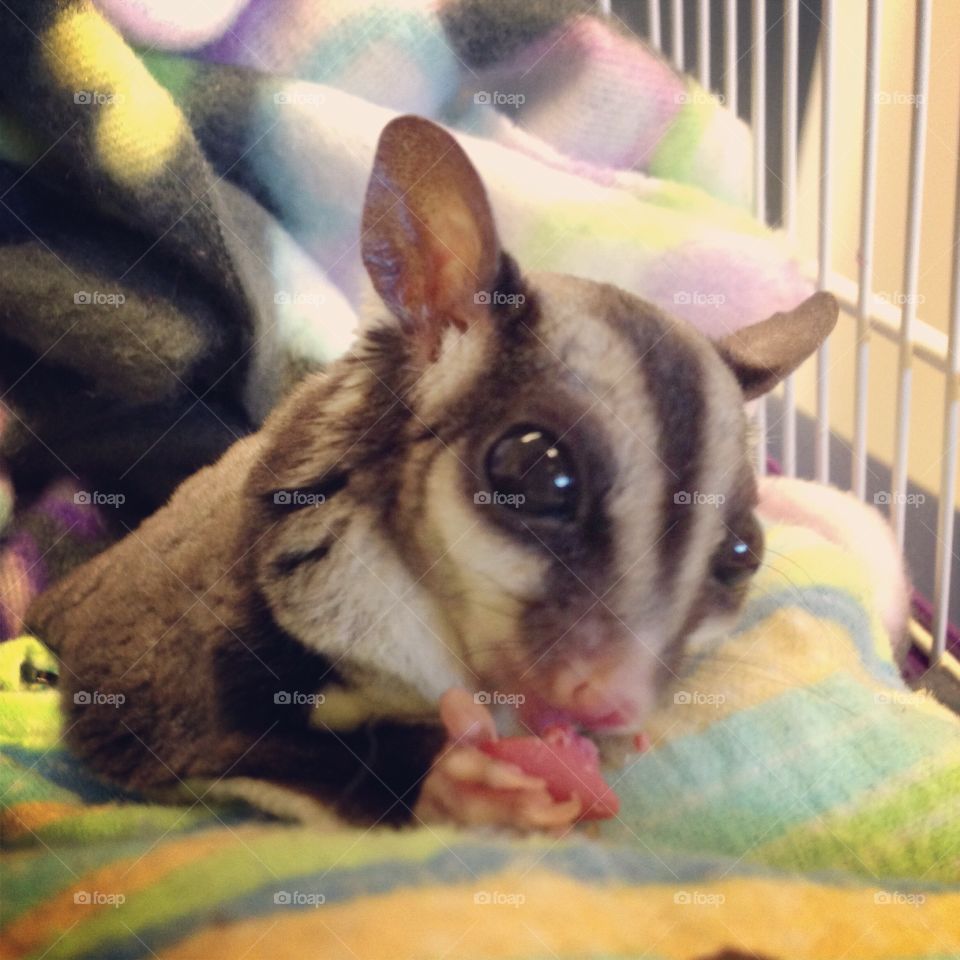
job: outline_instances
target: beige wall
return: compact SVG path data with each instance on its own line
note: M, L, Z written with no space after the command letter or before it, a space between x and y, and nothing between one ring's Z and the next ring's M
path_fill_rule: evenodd
M929 111L919 288L918 317L943 332L947 330L953 257L952 238L960 106L960 1L933 0ZM911 0L888 0L884 5L880 83L877 209L873 289L895 303L903 288L910 132L915 3ZM832 270L851 279L857 278L866 47L866 0L835 0L836 19L833 154ZM914 365L910 478L933 491L939 485L944 377L920 360ZM892 459L895 426L897 347L874 334L871 350L869 452L888 463ZM817 252L817 217L820 135L820 86L818 66L801 152L797 235L803 250L814 258ZM852 319L846 315L833 339L831 361L831 422L844 439L852 438L853 409L854 331ZM797 377L800 409L814 411L814 365L809 362Z

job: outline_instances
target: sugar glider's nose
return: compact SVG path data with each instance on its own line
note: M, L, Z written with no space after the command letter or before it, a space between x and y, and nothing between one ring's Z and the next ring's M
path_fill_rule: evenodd
M631 646L630 650L616 657L600 656L567 657L554 668L546 684L543 697L553 709L567 715L582 727L595 730L622 730L639 728L656 703L655 680L658 662L649 651Z

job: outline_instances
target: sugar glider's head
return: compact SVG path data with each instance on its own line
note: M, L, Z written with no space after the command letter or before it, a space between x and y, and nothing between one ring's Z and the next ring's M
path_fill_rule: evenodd
M453 642L481 684L526 694L532 703L568 713L588 726L626 727L642 722L692 631L731 620L762 557L762 533L754 514L756 494L746 435L744 399L765 392L814 350L836 321L836 304L825 294L717 344L618 288L568 276L521 273L500 247L484 188L464 152L447 133L419 118L404 117L389 124L380 139L363 221L363 257L374 285L411 346L407 359L418 371L408 398L414 419L432 437L412 460L397 507L408 554L443 606Z
M692 632L729 623L762 556L762 533L754 514L756 491L747 440L744 401L766 391L816 349L836 321L834 299L818 294L797 308L714 343L644 301L611 286L565 275L523 273L500 246L483 185L465 153L444 130L420 118L402 117L388 124L379 143L363 216L362 258L383 305L354 361L372 373L377 401L357 429L356 444L386 430L391 459L371 462L379 477L383 524L402 563L435 603L444 641L477 688L522 696L538 710L561 713L590 728L636 729L656 700Z

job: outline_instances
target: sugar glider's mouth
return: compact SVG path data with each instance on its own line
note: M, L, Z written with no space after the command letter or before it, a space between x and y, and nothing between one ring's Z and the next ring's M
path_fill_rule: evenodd
M553 706L536 696L525 696L519 710L520 720L534 735L541 735L547 729L556 725L574 727L588 733L636 733L639 729L639 718L634 711L625 706L614 708L606 712L590 712Z

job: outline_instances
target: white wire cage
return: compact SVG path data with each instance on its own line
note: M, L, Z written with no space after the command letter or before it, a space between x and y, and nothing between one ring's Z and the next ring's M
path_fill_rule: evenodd
M758 470L765 472L773 445L783 472L847 487L862 499L868 499L878 470L888 491L874 502L887 506L897 541L905 551L920 592L930 598L926 625L923 617L910 619L911 639L930 661L960 680L960 663L948 648L958 642L950 620L960 612L960 581L954 561L958 418L960 414L960 162L956 162L956 193L951 246L943 269L949 273L949 304L938 326L918 316L921 249L925 192L949 187L928 181L926 167L931 61L932 0L914 0L906 5L913 20L912 88L904 98L911 106L900 293L892 304L874 290L878 201L878 139L882 60L883 0L856 0L865 22L861 62L863 89L856 269L853 276L833 270L834 251L837 107L836 56L838 6L834 0L599 0L599 13L620 19L749 122L753 137L753 209L757 217L797 238L801 135L816 138L816 263L811 265L819 286L836 294L856 333L848 370L839 368L828 341L815 357L815 395L809 415L799 410L795 376L787 380L780 395L758 406ZM937 488L926 490L930 503L927 519L907 507L918 499L910 477L911 431L928 431L929 410L914 404L914 372L917 361L942 377L942 417ZM878 463L868 450L871 372L878 337L896 346L895 413L879 427L892 433L892 456ZM831 379L847 379L852 396L852 428L844 438L831 415ZM800 116L801 98L818 109L816 130ZM844 57L861 56L844 48Z

